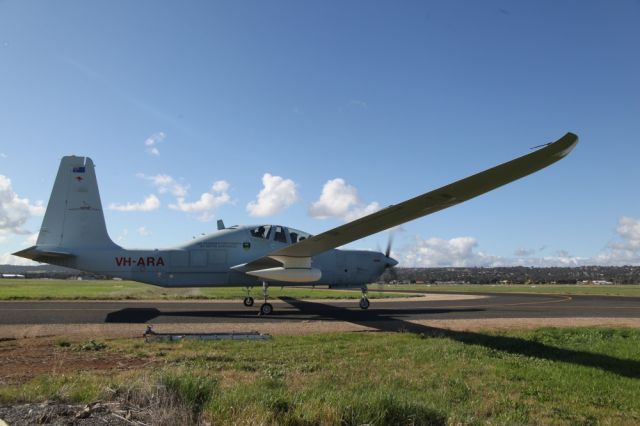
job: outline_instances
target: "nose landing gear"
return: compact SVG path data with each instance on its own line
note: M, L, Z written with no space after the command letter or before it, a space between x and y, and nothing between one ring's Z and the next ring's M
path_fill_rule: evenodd
M250 289L252 289L248 286L247 285L246 290L247 294L243 301L244 306L249 307L253 306L254 304L254 300L250 293Z

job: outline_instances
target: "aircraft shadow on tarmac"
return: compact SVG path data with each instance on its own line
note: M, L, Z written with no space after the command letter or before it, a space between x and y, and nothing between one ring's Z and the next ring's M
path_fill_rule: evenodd
M437 314L442 314L456 312L478 312L484 309L472 308L445 309L441 308L422 308L404 309L400 312L381 309L371 309L364 311L357 308L351 309L317 303L311 304L300 309L291 302L295 299L281 297L298 311L290 311L276 310L266 318L271 321L276 320L280 321L295 320L309 320L313 321L332 320L368 323L372 321L383 321L396 320L397 316ZM253 319L257 321L263 320L252 311L243 310L209 311L205 310L189 311L162 311L156 308L127 308L107 314L105 323L145 323L160 317L183 317L216 319Z
M361 310L301 300L289 297L279 298L298 310L298 312L278 311L269 316L269 320L326 320L345 321L375 329L384 332L409 332L426 337L451 339L469 345L476 345L511 354L515 354L595 368L629 378L640 378L640 362L636 361L583 351L559 348L541 343L509 336L500 336L467 331L456 331L419 324L404 320L399 317L421 314L433 314L455 312L475 312L484 310L473 308L451 309L441 309L415 308L398 311L379 309ZM180 317L209 318L213 320L217 318L253 318L258 320L256 315L245 310L229 311L161 311L155 308L127 308L107 314L106 323L145 323L161 316Z

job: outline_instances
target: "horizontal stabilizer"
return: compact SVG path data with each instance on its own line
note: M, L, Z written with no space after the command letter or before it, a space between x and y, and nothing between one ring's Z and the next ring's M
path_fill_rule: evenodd
M47 263L56 263L55 261L70 259L76 257L72 253L61 251L44 250L40 249L36 246L32 246L32 247L13 253L14 256L19 256L24 258L31 259L38 262Z

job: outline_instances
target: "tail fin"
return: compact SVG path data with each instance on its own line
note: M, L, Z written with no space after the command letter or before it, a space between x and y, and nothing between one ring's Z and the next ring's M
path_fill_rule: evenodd
M89 157L65 156L61 162L37 241L36 247L43 249L52 248L62 248L71 252L76 248L108 248L117 247L110 238L107 232L93 162Z

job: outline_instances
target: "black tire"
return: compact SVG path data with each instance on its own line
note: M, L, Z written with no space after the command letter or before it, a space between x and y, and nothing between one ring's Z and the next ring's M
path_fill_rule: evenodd
M252 297L248 296L246 297L245 297L243 302L244 306L249 307L253 306L254 304L254 300Z
M365 310L369 308L370 304L367 298L364 297L360 299L359 305L361 309Z
M269 315L273 313L273 306L269 303L265 303L261 305L260 310L260 314L263 315Z

